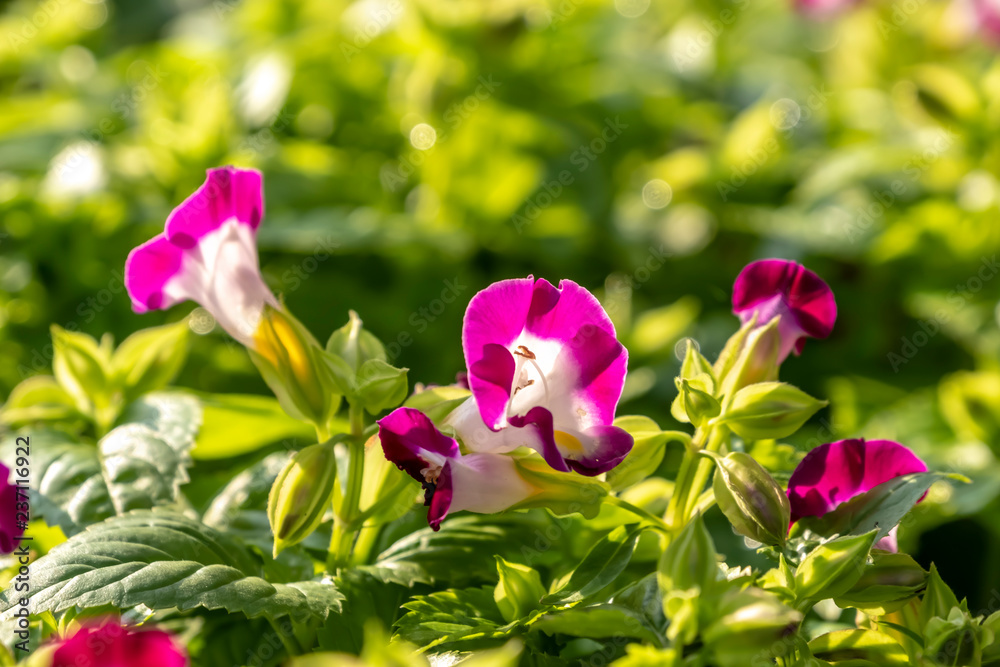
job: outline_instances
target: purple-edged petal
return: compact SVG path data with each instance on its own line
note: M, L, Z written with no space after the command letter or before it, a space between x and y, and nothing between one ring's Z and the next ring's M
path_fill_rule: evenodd
M524 430L522 435L526 438L523 445L537 450L552 469L567 473L570 469L556 443L552 412L542 407L535 407L522 416L512 416L509 421L511 427ZM517 436L512 433L509 437L513 438Z
M575 282L561 279L558 289L545 280L540 278L533 286L531 302L524 328L527 333L542 339L568 340L580 336L590 338L593 329L600 329L615 338L615 331L612 322L597 299L588 291Z
M132 250L128 255L125 266L124 279L127 291L131 299L133 310L138 313L171 307L182 298L165 296L165 286L181 272L184 251L168 241L164 235L160 234Z
M619 342L612 332L596 327L583 327L568 343L556 360L557 366L564 365L576 370L569 396L572 400L569 406L570 414L557 414L557 421L576 420L582 428L611 423L614 419L616 408L622 392L627 371L628 356L626 348ZM552 409L559 410L555 404Z
M756 316L758 325L765 324L775 317L780 317L779 330L782 343L778 361L783 361L792 350L800 354L804 342L802 337L825 338L831 333L837 316L837 308L833 292L821 278L798 263L777 259L754 261L744 268L735 281L732 300L734 312L744 324Z
M454 439L442 434L428 417L417 409L403 407L395 410L385 417L378 421L379 437L385 458L422 483L426 482L424 470L430 468L442 468L447 461L460 455L458 444Z
M425 484L425 504L428 508L428 525L435 531L439 531L441 523L447 516L451 510L454 494L451 461L447 461L443 466L435 482L431 484Z
M230 167L208 169L206 182L171 213L166 222L166 236L174 244L182 248L193 248L204 237L232 219L254 231L258 228L264 212L261 173L255 170L243 170Z
M135 630L121 626L117 621L110 621L98 626L92 625L83 626L72 636L62 642L55 650L52 659L52 667L186 667L190 664L185 651L167 632L156 629L141 629Z
M9 482L10 470L0 462L0 554L8 554L14 552L17 548L24 531L17 527L17 518L15 514L16 504L18 502L16 486Z
M790 502L792 523L805 516L822 516L844 502L898 476L928 471L927 465L910 450L897 442L884 440L868 441L861 439L850 439L822 445L809 452L799 464L790 478L787 491Z
M479 359L469 364L469 384L484 423L493 430L497 430L503 424L513 382L516 364L513 356L506 347L496 343L486 343L482 347Z
M595 476L609 471L621 463L631 450L634 443L633 437L621 428L610 425L593 427L582 434L580 439L586 452L578 458L568 458L567 463L572 469L581 474L589 476Z

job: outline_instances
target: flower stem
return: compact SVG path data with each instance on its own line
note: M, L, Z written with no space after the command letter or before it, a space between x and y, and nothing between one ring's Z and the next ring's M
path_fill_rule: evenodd
M712 471L714 465L712 461L706 457L698 456L696 461L692 485L689 489L682 516L685 523L691 516ZM724 426L713 427L705 449L712 452L718 452L727 440L729 430Z
M352 436L346 441L349 449L349 469L340 507L334 516L334 523L327 563L327 570L332 573L350 563L358 526L359 504L364 473L364 465L365 449L363 436L364 432L364 416L362 407L351 405L349 415Z
M665 523L675 532L681 530L690 519L712 470L712 462L699 454L700 450L718 451L727 440L728 430L725 426L718 425L697 429L692 439L692 444L684 454L675 483L674 491L671 497L665 517Z
M606 503L617 506L630 512L641 518L649 523L656 529L666 533L671 533L670 528L662 519L643 509L616 496L610 495L605 498Z

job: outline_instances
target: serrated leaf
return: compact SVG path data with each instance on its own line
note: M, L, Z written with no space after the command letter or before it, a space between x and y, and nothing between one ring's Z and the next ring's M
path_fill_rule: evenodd
M476 647L489 644L493 641L505 639L508 633L502 629L505 623L494 602L492 587L451 589L413 598L402 606L409 611L395 624L400 637L415 644L426 648L459 642L466 644L476 641ZM466 651L473 646L463 646Z
M272 584L262 579L260 566L242 543L198 521L172 511L158 509L136 511L106 520L73 537L31 565L32 585L29 596L33 614L48 611L55 613L72 608L91 608L109 605L122 609L142 604L154 610L175 608L184 611L200 607L242 613L251 618L265 615L273 618L289 614L296 618L316 617L324 618L330 609L339 610L342 597L333 585L316 582L299 582L291 584ZM22 594L8 588L0 598L0 618L10 618Z

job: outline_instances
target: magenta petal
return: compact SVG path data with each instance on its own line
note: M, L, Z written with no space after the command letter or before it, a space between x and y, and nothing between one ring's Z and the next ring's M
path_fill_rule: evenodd
M18 501L17 494L17 487L9 482L10 470L0 462L0 554L10 554L16 550L24 531L18 528L15 513L15 508Z
M454 494L454 488L452 476L452 467L450 461L443 466L433 487L425 495L425 503L428 507L428 524L434 531L438 531L441 523L447 516L451 507Z
M231 220L246 225L255 231L259 225L263 214L262 180L260 172L253 170L243 170L230 167L208 169L206 182L172 212L166 222L166 237L174 244L182 248L191 248L197 245L198 240Z
M425 478L421 471L429 467L443 465L446 459L456 458L459 454L458 444L454 439L442 434L428 417L417 409L403 407L396 409L378 422L380 442L386 459L393 463L419 481L423 483Z
M562 472L568 472L570 469L558 448L554 438L553 414L547 409L540 407L534 407L523 416L513 416L509 418L510 425L516 428L525 428L533 434L540 445L539 452L551 468Z
M635 440L629 433L618 427L610 425L592 427L584 434L590 441L587 448L590 453L578 458L571 458L566 460L569 467L581 474L588 476L595 476L609 471L621 463L631 450Z
M469 364L468 382L484 423L493 430L497 430L504 417L513 382L516 364L512 354L504 346L494 343L487 343L482 346L480 359Z
M174 640L171 635L161 630L149 629L134 630L121 626L116 620L99 626L83 626L71 637L62 642L53 655L52 667L187 667L189 662L185 652Z
M168 241L164 234L159 234L131 251L126 260L124 278L125 285L132 302L133 311L143 313L149 310L166 309L176 302L165 296L163 291L167 282L181 271L183 259L183 250Z
M734 312L745 322L758 310L758 324L765 324L772 316L790 314L798 328L806 335L815 338L825 338L831 333L837 316L837 308L832 290L821 278L801 265L787 260L770 259L753 262L744 268L735 281L732 300ZM773 298L780 296L780 301Z
M575 392L577 407L576 414L567 417L580 421L583 425L609 424L614 420L617 404L623 390L627 370L628 356L626 348L617 340L613 332L609 332L603 328L583 326L569 341L556 364L571 364L575 366L578 374Z
M861 439L850 439L822 445L810 451L799 464L790 478L787 491L791 506L791 522L807 516L821 516L834 509L840 504L885 482L903 475L928 471L927 465L910 450L897 442L884 440L868 441Z
M571 280L561 280L557 289L544 279L539 279L534 285L530 307L524 329L529 333L543 339L569 340L578 337L590 339L597 330L605 332L613 338L615 334L614 326L598 300L588 291Z

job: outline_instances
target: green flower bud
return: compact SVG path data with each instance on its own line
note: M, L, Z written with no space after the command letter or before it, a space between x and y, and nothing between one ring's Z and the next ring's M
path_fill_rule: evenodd
M932 618L936 617L946 618L952 609L960 605L957 597L947 584L943 581L938 572L936 566L932 563L929 570L925 592L922 599L919 616L920 627L925 629Z
M275 558L286 547L299 543L311 534L320 524L327 510L331 508L337 469L334 441L311 445L297 452L286 465L274 482L268 498L267 514L274 537L274 554Z
M499 581L494 591L494 599L503 617L508 623L525 617L531 612L540 607L540 600L545 596L546 591L541 582L539 573L529 566L507 562L502 557L496 556Z
M781 438L790 435L800 428L808 419L828 403L813 398L796 387L780 382L762 382L747 386L737 392L733 399L732 403L718 421L727 425L739 436L748 440L755 440Z
M741 452L733 452L723 457L714 454L717 467L713 483L714 494L719 507L732 524L738 533L763 544L782 546L786 540L790 518L790 504L787 496L780 486L768 472L748 454Z
M707 593L713 586L718 574L718 568L714 543L700 515L691 520L669 545L660 558L658 569L658 579L662 592L681 591L697 588Z
M713 653L716 663L723 667L739 667L772 661L773 656L768 652L776 641L794 632L803 619L803 614L785 605L774 595L758 588L752 587L726 594L722 599L714 622L705 629L703 636L706 645ZM758 661L757 657L764 657L763 661Z
M341 357L356 372L369 360L376 359L384 362L387 361L387 355L384 347L378 338L363 328L362 321L355 311L350 310L348 323L333 333L327 343L326 350Z
M863 535L839 537L815 548L802 560L795 573L795 591L797 600L818 600L837 597L851 589L861 576L864 570L867 558L878 534L877 529Z
M362 322L354 311L350 311L350 319L348 324L334 332L328 342L323 357L335 383L351 404L362 407L371 414L376 415L403 402L408 392L407 369L396 368L388 363L384 346L375 336L362 327Z
M672 415L680 421L689 422L696 426L700 426L706 421L715 417L720 413L721 407L718 401L713 397L714 384L711 378L706 372L690 379L678 378L674 381L678 390L678 394L673 403L671 409Z
M734 347L727 345L717 362L716 375L720 387L719 396L731 396L744 387L757 383L775 381L778 376L778 357L781 341L778 329L779 317L775 317L765 325L757 328L752 328L744 332L745 328L752 325L754 320L743 327L732 339ZM719 363L728 352L729 356L724 364ZM737 352L736 345L740 345Z
M903 553L890 553L876 550L872 552L873 563L867 567L853 587L835 600L836 604L842 608L851 607L884 615L902 607L924 587L928 575L913 558Z
M688 338L685 342L686 346L684 358L682 362L680 377L684 379L691 379L705 373L714 380L714 372L712 366L700 352L695 343L692 339Z
M965 667L982 664L982 647L981 626L970 617L969 613L957 607L951 609L946 618L936 617L930 620L925 629L925 655L931 658L935 664L950 667Z
M322 350L307 329L286 311L266 306L253 338L254 346L249 352L252 360L286 412L292 416L319 425L325 425L338 408L340 394L322 357Z

